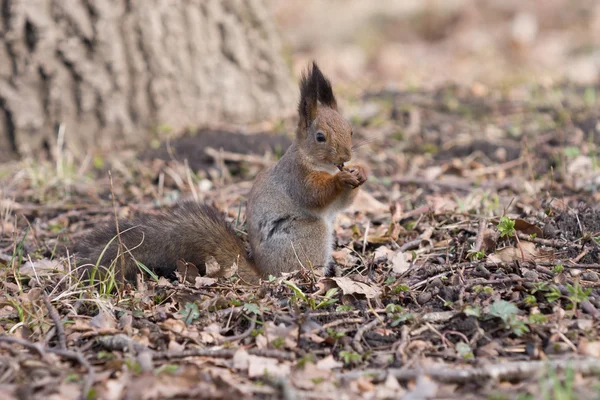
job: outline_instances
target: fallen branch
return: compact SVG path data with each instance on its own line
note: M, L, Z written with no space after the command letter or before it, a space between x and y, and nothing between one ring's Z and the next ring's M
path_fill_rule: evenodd
M490 379L499 380L523 380L537 375L545 371L547 367L562 370L569 368L576 372L585 375L591 375L600 376L600 359L594 358L577 358L560 360L544 361L500 362L477 368L435 367L420 369L397 369L379 370L375 369L359 371L353 371L336 374L339 379L354 380L366 375L378 382L384 381L390 375L400 381L408 381L413 380L420 376L428 376L433 379L446 383L463 384Z
M177 359L191 357L196 357L229 358L233 358L237 351L237 349L218 349L214 350L210 349L186 349L188 350L176 351L169 351L153 352L153 359ZM247 349L248 354L269 358L273 358L284 361L292 361L296 358L293 354L284 352L278 350L264 349Z

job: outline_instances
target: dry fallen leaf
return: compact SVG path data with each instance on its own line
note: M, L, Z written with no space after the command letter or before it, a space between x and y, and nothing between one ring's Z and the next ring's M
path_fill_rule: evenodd
M316 367L319 369L327 371L334 369L338 369L343 367L344 363L336 361L332 355L330 355L320 360L316 363Z
M206 287L211 286L217 282L217 279L213 278L198 276L195 279L194 287L197 289L204 287Z
M397 274L401 274L405 272L409 269L410 265L407 259L407 256L410 257L410 254L406 254L398 250L393 256L391 260L392 264L392 268L393 272Z
M313 363L307 362L302 369L296 369L292 375L292 381L294 385L301 389L308 390L314 389L316 385L330 378L331 374L330 372L322 369L316 368Z
M104 331L115 329L117 325L117 321L113 315L106 311L102 309L100 309L97 315L93 317L90 321L90 326L97 329L97 330Z
M267 321L263 326L264 334L268 341L268 342L272 344L283 340L283 344L286 348L291 349L295 348L297 344L298 333L299 329L297 325L294 325L287 327L282 323L276 325L271 321Z
M509 263L518 260L533 261L535 261L540 255L536 248L535 243L526 241L522 241L515 247L506 247L488 255L488 261L495 263Z
M61 262L56 259L52 260L46 258L39 260L33 262L29 261L24 264L20 267L19 274L31 277L36 276L47 276L57 272L64 272L65 270L64 266Z
M578 349L578 353L584 355L597 358L600 358L600 341L588 341L583 337L579 344Z
M277 359L248 355L248 374L249 378L263 377L265 375L269 375L277 377L288 377L291 369L289 364L280 363Z
M387 262L394 254L394 251L389 248L385 246L380 246L375 250L374 255L374 262L379 263L383 262Z
M221 276L221 267L213 256L209 256L206 260L206 276L212 278Z
M539 238L543 237L543 232L541 228L522 219L518 218L514 220L515 224L514 229L523 233L527 235L533 235L531 234L537 235L535 236Z
M335 282L345 295L351 294L352 295L359 294L364 296L370 299L379 297L381 294L381 290L378 288L362 282L359 282L348 277L336 277L332 278L328 278Z
M176 265L177 269L176 270L176 275L179 281L182 282L194 283L196 277L200 276L199 270L194 264L187 262L183 260L177 260Z
M383 214L389 211L389 207L383 203L374 198L371 194L363 190L359 190L352 204L346 211L346 212L350 213L361 212L365 214Z

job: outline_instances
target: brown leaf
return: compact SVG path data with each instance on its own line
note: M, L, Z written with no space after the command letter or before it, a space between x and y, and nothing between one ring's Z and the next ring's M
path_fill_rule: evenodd
M359 190L352 204L346 211L350 213L360 212L364 214L383 214L389 212L389 207L383 203L374 198L372 195L365 191Z
M381 290L378 288L365 283L354 280L347 277L335 277L330 279L335 282L342 291L344 295L353 294L351 295L358 294L363 295L368 298L378 298L381 294Z
M177 269L176 270L176 276L181 283L186 282L194 284L196 277L200 276L198 268L193 264L189 262L182 260L177 260L176 265Z
M533 261L541 255L536 248L535 243L526 241L522 241L515 247L506 247L500 250L493 254L488 254L488 261L496 263L509 263L518 260Z
M518 218L514 220L515 222L515 230L519 231L527 235L530 235L535 234L537 238L542 238L543 236L543 232L541 228L522 219Z
M115 317L108 312L102 309L100 309L98 314L90 320L90 326L97 329L101 331L111 330L116 328L117 324Z
M20 267L19 274L31 277L38 276L47 276L57 272L64 272L65 270L64 266L61 262L55 259L51 260L46 258L41 260L33 261L34 262L28 261Z
M482 247L485 251L487 255L495 251L499 234L496 230L488 228L484 231L483 236L483 240Z
M582 338L577 349L577 352L585 356L600 358L600 341L596 340L589 343L585 338Z

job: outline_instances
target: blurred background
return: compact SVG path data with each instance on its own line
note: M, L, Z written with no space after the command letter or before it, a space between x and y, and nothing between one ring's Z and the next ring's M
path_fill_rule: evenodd
M306 1L271 2L286 51L297 73L307 59L318 59L324 69L335 75L336 80L376 84L388 84L400 88L422 87L431 88L446 83L512 85L516 83L533 82L547 85L563 79L586 84L597 82L600 68L600 3L593 0L506 0L420 0L363 2L359 0L329 1L310 0Z

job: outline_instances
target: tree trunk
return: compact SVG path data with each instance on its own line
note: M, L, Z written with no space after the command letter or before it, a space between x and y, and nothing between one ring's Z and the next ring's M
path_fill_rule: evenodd
M288 71L279 52L279 44L272 20L262 0L0 0L0 162L10 154L33 155L54 145L60 123L65 128L68 147L81 152L93 144L103 146L117 139L130 143L147 141L153 131L167 128L176 131L192 126L211 122L243 123L274 117L289 109L293 102L293 88Z

